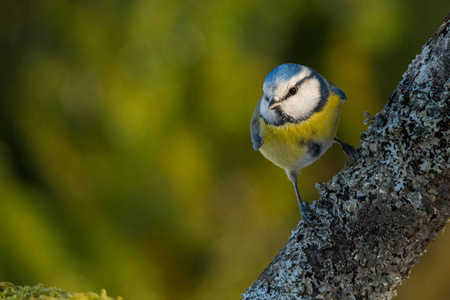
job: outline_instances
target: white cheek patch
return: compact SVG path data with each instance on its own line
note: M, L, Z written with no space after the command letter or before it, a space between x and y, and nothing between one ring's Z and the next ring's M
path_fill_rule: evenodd
M268 123L275 124L279 123L281 121L286 120L286 116L290 117L294 120L305 120L311 115L321 102L322 93L321 92L321 84L316 74L312 72L308 67L303 67L299 73L290 78L286 78L281 73L274 81L265 82L263 86L264 95L260 103L260 114ZM272 110L268 109L268 99L282 100L277 110ZM295 95L291 96L288 95L288 90L297 84L298 91ZM283 111L284 116L279 114L279 109Z
M297 94L286 99L281 105L282 110L287 114L297 119L304 119L308 117L313 111L319 103L321 97L320 88L320 82L316 78L312 78L303 82L299 87Z

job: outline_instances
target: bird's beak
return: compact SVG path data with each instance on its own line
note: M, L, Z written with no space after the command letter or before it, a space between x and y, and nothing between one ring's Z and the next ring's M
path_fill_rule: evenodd
M271 98L268 104L270 105L267 107L271 110L273 110L273 109L281 104L281 101L276 100L273 98Z

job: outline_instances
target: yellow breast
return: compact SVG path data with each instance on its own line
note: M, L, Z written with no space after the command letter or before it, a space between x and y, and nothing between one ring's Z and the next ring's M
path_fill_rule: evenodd
M260 117L260 128L263 139L263 144L260 150L265 157L283 169L291 171L297 170L298 171L305 166L313 162L318 156L313 158L307 154L310 143L317 143L321 145L323 152L331 145L335 136L339 120L339 114L341 98L333 94L331 94L325 106L322 111L315 113L308 119L295 124L289 123L279 126L269 125Z

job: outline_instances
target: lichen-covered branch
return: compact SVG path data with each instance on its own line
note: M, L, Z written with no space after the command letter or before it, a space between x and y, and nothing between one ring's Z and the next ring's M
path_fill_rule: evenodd
M411 64L383 110L370 120L371 125L362 135L358 150L360 158L356 162L350 161L329 183L317 185L321 198L312 205L313 210L322 223L313 230L301 222L293 232L288 242L258 279L243 293L243 299L391 299L396 293L396 288L408 275L411 269L449 219L450 207L450 52L450 26L448 16L437 32L435 38L427 42L422 51Z
M0 300L31 300L35 299L44 300L113 300L117 298L108 297L105 290L102 290L100 294L92 292L80 293L68 292L59 288L53 287L45 287L41 284L33 286L17 286L11 283L7 282L0 282ZM117 300L122 300L122 297L118 297Z

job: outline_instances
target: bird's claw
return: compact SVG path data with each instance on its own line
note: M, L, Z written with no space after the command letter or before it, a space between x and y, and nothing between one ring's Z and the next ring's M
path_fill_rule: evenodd
M342 148L345 154L354 161L357 161L359 157L358 151L351 145L346 143L344 143L340 145L342 145Z
M358 151L351 145L347 143L343 142L336 138L333 139L340 144L345 154L354 161L357 161L359 157Z
M307 202L302 202L300 206L300 212L302 216L302 218L305 222L307 224L311 226L312 227L314 227L314 225L318 225L319 224L318 220L319 221L316 217L314 213Z

